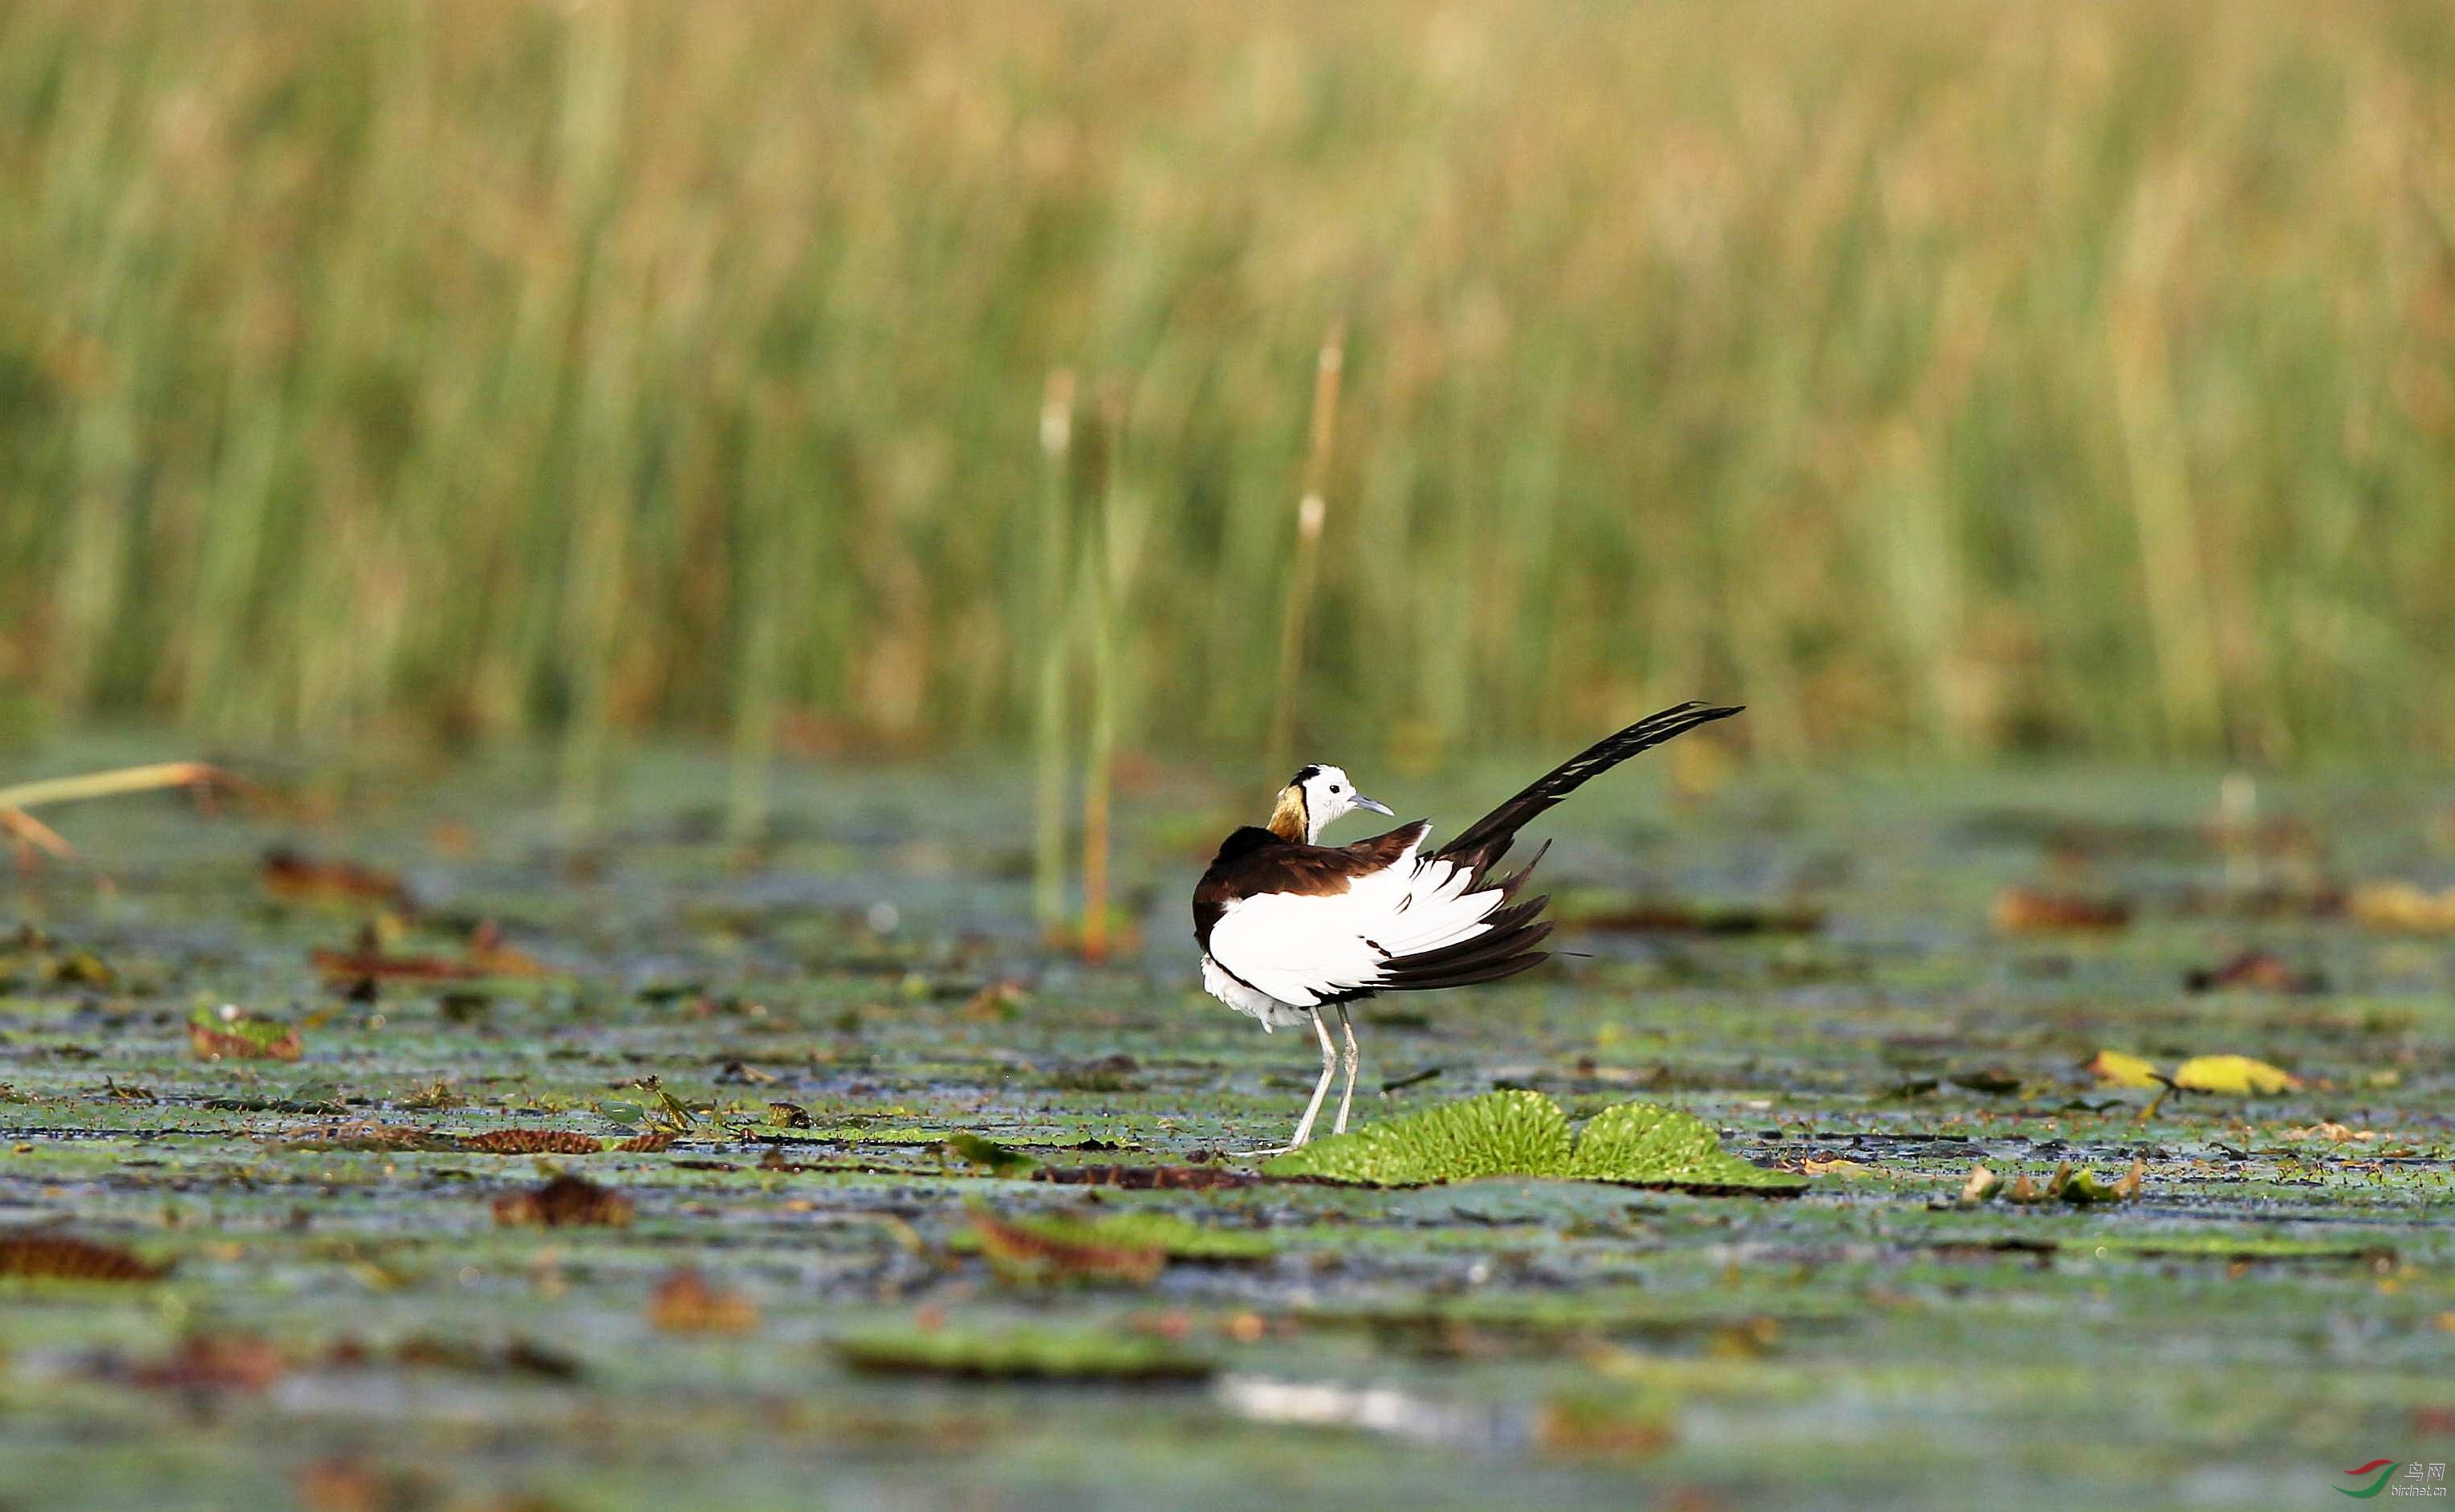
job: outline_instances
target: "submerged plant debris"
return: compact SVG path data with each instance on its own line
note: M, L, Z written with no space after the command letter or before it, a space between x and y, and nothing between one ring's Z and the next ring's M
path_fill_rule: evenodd
M1588 929L1546 970L1492 988L1362 1002L1354 1130L1280 1162L1236 1153L1284 1139L1318 1070L1309 1036L1263 1035L1198 992L1176 911L1232 789L1164 773L1120 802L1113 897L1139 900L1146 947L1093 968L1044 945L1030 920L1023 796L1001 771L780 773L774 835L750 860L721 830L722 765L644 755L600 847L575 853L514 771L477 766L320 824L172 803L74 810L76 855L0 880L0 1463L71 1512L400 1495L431 1507L1167 1506L1951 1506L2161 1508L2325 1496L2330 1475L2381 1455L2425 1460L2455 1410L2455 958L2438 935L2262 900L2404 874L2436 884L2446 864L2412 817L2450 804L2407 783L2262 788L2312 841L2271 862L2208 823L2218 781L1744 779L1675 806L1638 776L1592 787L1540 873L1554 885L1713 915L1767 897L1814 929ZM2128 927L1998 928L1995 900L2045 876L2059 892L2131 901ZM2324 990L2189 990L2190 973L2256 951ZM448 963L436 976L328 973L313 954L356 937L382 960ZM297 1056L198 1058L193 1037L245 1027ZM280 845L365 872L294 873L269 897L261 857ZM1408 812L1463 813L1490 790L1389 792Z

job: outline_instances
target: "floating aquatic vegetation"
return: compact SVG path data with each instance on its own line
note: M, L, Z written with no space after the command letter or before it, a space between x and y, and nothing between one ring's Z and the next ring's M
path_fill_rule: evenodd
M414 1125L354 1121L302 1130L274 1141L280 1148L298 1151L396 1151L457 1149L461 1143L454 1137Z
M528 1225L558 1226L626 1226L635 1215L635 1205L626 1196L567 1173L532 1191L505 1194L494 1199L493 1209L497 1223L507 1226Z
M190 1039L194 1058L200 1060L247 1059L298 1060L303 1053L303 1041L295 1027L278 1020L254 1016L233 1004L224 1004L217 1008L206 1007L195 1009L190 1019Z
M597 1112L614 1122L639 1129L642 1137L659 1134L669 1137L691 1133L715 1111L712 1103L690 1103L664 1088L659 1076L653 1075L634 1080L630 1089L618 1098L598 1104Z
M1968 1208L1997 1200L2024 1205L2059 1202L2080 1205L2123 1202L2138 1197L2145 1173L2144 1158L2135 1158L2125 1176L2108 1184L2092 1172L2064 1161L2042 1184L2025 1173L2007 1184L2001 1176L1983 1164L1973 1167L1953 1205Z
M1126 1190L1194 1190L1238 1187L1255 1184L1259 1178L1221 1166L1135 1166L1112 1164L1085 1166L1040 1166L1030 1171L1028 1179L1054 1184L1113 1187Z
M1706 1194L1792 1195L1807 1185L1801 1176L1762 1168L1725 1152L1712 1129L1692 1115L1645 1103L1621 1104L1596 1115L1572 1142L1565 1113L1541 1093L1521 1089L1488 1094L1322 1139L1273 1159L1263 1167L1265 1175L1385 1186L1410 1186L1497 1177L1549 1178L1669 1188Z
M1038 1162L1030 1158L982 1137L965 1132L952 1135L943 1141L943 1148L946 1154L974 1168L995 1177L1016 1179L1025 1177L1036 1169Z
M1546 1451L1582 1458L1637 1458L1659 1453L1676 1441L1675 1418L1667 1402L1643 1393L1581 1391L1562 1394L1545 1402L1534 1421L1534 1441Z
M149 1262L130 1251L57 1232L0 1232L0 1278L122 1282L157 1280L168 1274L169 1266Z
M1208 1360L1159 1338L1100 1329L1045 1328L984 1329L903 1326L870 1330L838 1339L832 1346L837 1358L852 1369L870 1373L936 1375L970 1380L1192 1381L1207 1378L1214 1368Z

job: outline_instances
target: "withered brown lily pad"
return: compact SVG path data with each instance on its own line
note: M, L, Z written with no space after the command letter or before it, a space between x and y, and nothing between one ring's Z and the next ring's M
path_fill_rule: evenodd
M973 1233L983 1253L1002 1277L1025 1281L1108 1280L1142 1286L1157 1280L1168 1258L1165 1245L1146 1242L1122 1242L1048 1224L1011 1221L977 1208L970 1214Z
M635 1205L626 1196L567 1173L532 1191L504 1194L494 1199L493 1210L497 1222L501 1225L582 1226L626 1226L635 1216Z
M930 1375L967 1380L1188 1381L1201 1380L1214 1372L1212 1362L1163 1340L1114 1331L1055 1328L987 1331L903 1326L875 1329L837 1340L833 1351L850 1368L867 1373Z
M575 1131L526 1128L498 1129L459 1139L459 1148L476 1153L509 1155L560 1154L573 1155L602 1153L607 1147L601 1139Z
M152 1281L168 1274L169 1266L149 1262L128 1250L59 1233L21 1232L0 1234L0 1278L123 1282Z

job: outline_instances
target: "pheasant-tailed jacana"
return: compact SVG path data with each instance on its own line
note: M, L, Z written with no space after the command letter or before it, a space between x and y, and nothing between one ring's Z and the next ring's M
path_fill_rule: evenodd
M1552 927L1538 917L1548 898L1515 899L1541 855L1505 876L1493 875L1520 829L1589 780L1636 754L1740 710L1688 701L1602 739L1523 790L1436 851L1422 851L1430 822L1422 819L1347 846L1322 846L1319 836L1331 821L1355 809L1393 812L1361 794L1338 766L1306 765L1281 790L1267 827L1242 826L1228 836L1194 892L1192 909L1207 991L1268 1030L1309 1020L1322 1045L1323 1070L1288 1148L1306 1144L1342 1058L1324 1013L1335 1009L1344 1041L1345 1086L1332 1132L1346 1131L1356 1079L1359 1054L1346 1004L1386 991L1421 991L1494 981L1533 968L1549 958L1536 948Z

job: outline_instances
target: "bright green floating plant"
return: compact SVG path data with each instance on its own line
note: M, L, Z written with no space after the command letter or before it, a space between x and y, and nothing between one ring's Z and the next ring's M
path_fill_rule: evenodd
M1723 1150L1713 1129L1692 1115L1639 1102L1614 1106L1594 1117L1572 1141L1566 1115L1550 1098L1521 1089L1487 1094L1320 1140L1269 1160L1262 1169L1270 1176L1382 1186L1411 1186L1499 1177L1579 1179L1716 1194L1795 1195L1808 1184L1802 1177L1759 1167Z

